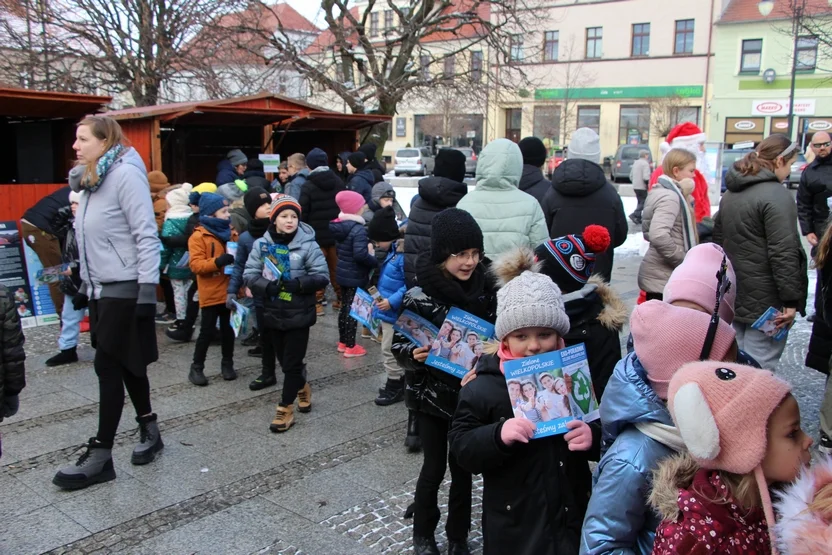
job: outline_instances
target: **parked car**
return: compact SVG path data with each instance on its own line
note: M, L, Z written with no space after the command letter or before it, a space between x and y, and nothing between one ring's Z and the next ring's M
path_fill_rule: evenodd
M634 161L638 159L640 151L644 150L648 152L651 169L653 166L653 160L649 145L642 144L636 145L621 145L613 158L610 173L610 179L614 184L620 179L629 180L630 176L630 171Z
M547 177L550 181L555 170L566 158L567 153L565 149L555 149L553 155L547 160L546 167L546 171Z
M451 148L461 152L465 155L466 159L465 166L465 170L466 176L468 175L475 176L477 167L477 156L473 149L469 147L457 147L443 146L439 149L446 149Z
M799 184L803 172L808 164L805 156L803 153L799 153L797 159L791 166L791 170L788 182L788 188L796 188Z
M721 191L724 193L727 189L725 178L729 169L733 166L734 163L742 158L748 153L753 151L753 149L725 149L722 154L721 183Z
M403 148L396 151L395 157L394 172L396 176L404 174L409 175L416 175L427 176L432 174L434 167L435 159L431 154L428 148L423 147L421 148Z

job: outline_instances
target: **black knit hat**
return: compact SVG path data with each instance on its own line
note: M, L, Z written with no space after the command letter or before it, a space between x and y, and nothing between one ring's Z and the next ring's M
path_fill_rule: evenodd
M523 157L523 164L540 167L545 163L547 155L547 149L540 139L534 136L523 138L518 145Z
M438 177L443 177L458 182L463 182L465 175L465 167L466 157L462 152L454 149L445 148L440 149L435 159L434 175Z
M481 229L471 214L463 210L455 208L448 208L435 216L431 226L431 246L430 255L433 263L438 264L444 261L451 255L471 248L478 249L482 254L484 250L483 235Z
M261 187L250 187L244 196L244 206L251 218L255 218L255 214L258 208L264 204L271 204L271 198L267 191Z
M263 162L258 158L250 158L247 163L247 171L263 171L264 167Z
M358 151L364 154L367 162L375 160L377 151L377 145L373 143L365 143L359 147Z
M368 236L370 240L379 242L394 241L400 238L400 233L398 225L395 216L395 209L391 206L380 209L375 212L368 226Z
M348 157L348 161L352 166L358 170L363 168L367 161L366 155L362 152L352 152Z

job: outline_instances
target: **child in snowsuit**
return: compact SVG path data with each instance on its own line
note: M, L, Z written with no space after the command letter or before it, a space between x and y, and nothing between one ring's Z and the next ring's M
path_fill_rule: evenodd
M769 371L742 365L711 361L686 364L676 372L669 384L668 406L688 453L663 461L655 474L650 502L663 519L656 533L653 555L695 555L716 553L773 554L771 538L775 523L769 488L793 482L802 468L810 464L812 439L803 432L800 425L800 410L789 385Z
M193 275L189 267L179 267L180 262L188 248L180 247L171 248L162 241L163 248L161 254L160 270L167 269L166 273L173 290L176 318L173 328L177 329L181 327L186 318L189 291L193 281ZM192 188L189 184L184 184L179 188L168 192L166 196L168 208L165 213L161 233L162 238L169 238L184 234L193 212L189 204L189 199Z
M495 334L499 342L496 353L485 357L480 361L475 378L462 388L449 435L451 451L465 470L483 475L483 554L552 555L577 552L579 540L582 512L589 494L590 473L587 463L588 452L600 439L593 440L593 432L588 424L580 420L567 422L567 434L532 439L536 426L531 420L515 416L504 376L503 364L508 361L562 349L565 345L563 338L569 331L569 322L560 290L547 275L534 272L527 249L508 253L495 264L495 272L505 284L497 293L497 313ZM586 491L576 492L580 483Z
M26 357L23 346L25 341L17 308L12 294L5 285L0 284L0 351L2 355L0 362L0 423L5 418L15 415L19 408L19 394L26 385L24 361ZM0 441L0 456L2 456L2 445Z
M332 221L329 227L337 242L337 254L338 258L336 274L337 283L341 288L341 305L338 318L339 334L338 352L349 358L366 355L366 350L361 346L356 344L355 338L357 323L349 314L357 288L367 288L371 271L378 266L373 247L369 243L365 226L365 221L360 215L365 209L365 200L359 193L352 191L342 191L336 194L336 202L340 210L338 218Z
M404 263L403 242L400 238L400 234L393 207L389 206L378 210L368 226L369 238L377 249L386 251L387 255L381 263L377 288L382 299L376 302L373 311L373 318L378 318L381 322L382 335L381 348L382 358L387 377L386 382L375 401L378 406L386 406L402 401L404 397L404 371L397 363L392 353L393 325L397 320L406 288L404 273Z
M230 312L226 305L227 292L230 275L224 272L224 268L234 262L234 257L226 252L227 242L236 240L236 233L230 228L230 218L226 200L218 194L204 193L199 198L200 222L189 239L190 267L197 279L199 294L199 304L202 312L200 333L195 346L194 355L188 378L194 385L203 386L209 384L203 372L208 348L214 336L216 326L219 319L222 348L221 373L224 380L233 380L237 377L234 367L233 357L235 336L230 324Z
M245 282L256 299L263 301L263 317L261 335L270 343L284 374L284 383L280 401L276 408L276 415L270 426L271 432L285 432L294 424L294 403L297 398L299 412L305 413L311 411L311 389L306 377L305 357L311 328L316 322L316 292L328 285L328 269L325 258L315 239L314 228L300 221L301 208L295 198L279 193L271 204L268 231L253 243L243 274ZM263 276L267 258L279 270L280 276L275 279ZM264 352L264 369L267 363Z

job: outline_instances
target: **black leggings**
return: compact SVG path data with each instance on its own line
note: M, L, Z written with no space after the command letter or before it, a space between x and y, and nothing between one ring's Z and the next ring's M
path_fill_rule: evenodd
M273 354L271 363L274 367L275 354L284 374L284 381L280 405L285 406L293 405L298 393L306 384L306 367L304 360L307 351L310 328L301 328L289 330L279 330L267 328L260 331L266 342L271 344ZM265 368L266 354L264 349L263 358Z
M174 294L171 281L167 278L161 278L159 284L163 291L165 306L165 311L169 313L175 314L176 312L174 300Z
M357 288L353 287L345 287L341 286L341 306L338 317L339 337L339 341L344 344L349 348L355 347L356 340L355 340L357 324L356 320L349 316L351 307Z
M230 325L230 310L222 304L202 308L202 316L199 336L196 341L193 362L197 364L204 364L207 354L208 349L213 339L217 322L219 319L221 338L221 348L223 360L233 360L235 336L233 330Z
M438 491L444 479L446 466L450 466L451 478L446 526L446 535L449 540L464 541L468 536L471 521L472 483L472 475L459 466L453 454L448 451L448 433L450 421L419 412L415 414L418 421L418 430L423 452L423 464L417 481L415 494L413 535L433 537L440 518L440 511L438 505Z
M262 375L274 376L276 372L276 364L274 347L267 330L264 325L264 307L255 305L256 328L259 333L259 345L262 350Z
M100 398L99 425L96 439L105 446L111 449L120 420L124 404L124 389L127 389L137 416L144 416L152 413L149 382L147 376L137 376L131 373L118 359L107 354L102 349L98 349L95 354L94 368L99 380L99 394Z
M199 313L199 305L198 301L194 301L193 298L197 291L197 281L195 277L188 292L188 299L186 313L185 324L188 329L192 329L194 326Z

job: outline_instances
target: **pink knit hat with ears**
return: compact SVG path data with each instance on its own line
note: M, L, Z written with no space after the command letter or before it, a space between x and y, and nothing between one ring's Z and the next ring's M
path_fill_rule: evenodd
M688 363L677 371L670 382L668 408L690 454L702 468L721 470L741 475L754 472L770 531L772 535L775 522L768 487L761 467L767 448L767 429L770 416L791 391L791 386L770 372L743 365L712 361Z
M636 355L644 367L651 386L661 399L667 399L669 383L674 374L682 365L699 359L709 326L711 317L707 314L690 308L677 307L661 301L651 300L637 306L631 315L630 326ZM730 325L720 319L711 353L712 359L721 360L726 355L734 344L736 333Z
M725 253L721 247L713 243L703 243L692 248L688 251L683 261L673 272L664 289L663 300L668 303L672 303L676 301L687 301L697 304L712 313L715 306L717 285L717 273L720 269ZM720 304L719 315L727 324L732 324L735 314L735 304L737 292L737 280L731 261L727 259L727 276L730 281L731 285Z

